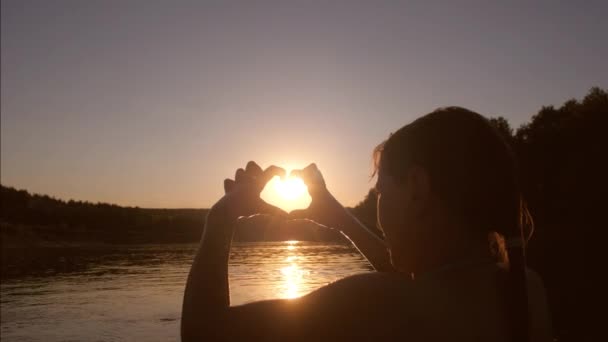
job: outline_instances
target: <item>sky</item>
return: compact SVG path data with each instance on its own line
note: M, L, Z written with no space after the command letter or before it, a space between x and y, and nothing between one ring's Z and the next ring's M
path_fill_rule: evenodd
M515 128L525 122L544 105L559 105L571 98L582 98L593 85L608 88L607 1L297 1L22 1L1 0L1 184L61 198L143 207L192 208L209 207L223 195L223 180L253 159L263 167L275 164L291 170L315 162L323 172L330 191L345 205L351 206L362 200L370 187L371 150L400 127L441 106L460 105L488 116L505 116Z

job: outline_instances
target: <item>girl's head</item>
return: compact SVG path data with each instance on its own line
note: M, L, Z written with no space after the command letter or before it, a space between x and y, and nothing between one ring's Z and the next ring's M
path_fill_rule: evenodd
M514 155L509 147L487 119L472 111L457 107L449 107L436 110L403 127L393 134L375 150L378 198L378 219L387 239L395 266L403 271L414 272L421 271L421 264L431 256L453 248L455 244L485 241L496 233L509 237L519 233L521 214L521 194Z

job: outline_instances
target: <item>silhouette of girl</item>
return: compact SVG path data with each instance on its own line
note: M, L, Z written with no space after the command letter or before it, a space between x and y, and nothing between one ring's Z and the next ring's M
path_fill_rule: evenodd
M287 214L261 200L258 196L268 180L277 175L284 175L286 171L274 166L263 171L254 161L236 172L235 179L225 181L226 195L215 204L208 215L204 233L187 282L183 303L182 340L187 341L206 339L229 340L255 339L338 340L401 339L411 341L551 341L551 329L543 285L538 275L525 267L524 250L526 242L523 232L533 226L520 191L516 162L511 150L485 118L469 110L457 107L437 109L401 128L375 149L374 156L377 178L378 224L385 236L381 240L356 219L330 194L316 165L292 172L307 184L312 200L309 208ZM258 213L278 215L286 219L305 218L339 230L349 238L378 272L353 276L334 282L298 299L261 301L239 306L230 307L227 262L236 218Z

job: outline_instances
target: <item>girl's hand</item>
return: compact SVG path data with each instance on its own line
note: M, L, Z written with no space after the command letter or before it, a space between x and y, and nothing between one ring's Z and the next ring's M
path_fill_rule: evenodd
M330 227L337 228L338 223L342 221L346 215L346 210L331 194L327 189L323 177L316 164L312 163L305 168L300 170L295 170L291 171L290 175L300 177L308 187L308 191L311 197L311 204L307 209L299 210L295 210L289 213L289 219L308 219L325 226Z
M285 177L287 172L283 169L273 165L263 170L255 162L251 161L247 164L245 169L240 168L236 171L234 179L225 179L224 183L225 195L213 206L212 211L221 209L230 219L235 220L239 217L244 216L250 216L256 214L267 214L287 218L287 213L281 209L267 203L260 198L260 194L268 182L275 176Z

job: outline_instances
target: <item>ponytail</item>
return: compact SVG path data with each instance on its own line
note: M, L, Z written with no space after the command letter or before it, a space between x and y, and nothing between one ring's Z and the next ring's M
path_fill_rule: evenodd
M525 202L522 198L520 201L520 220L519 225L515 230L511 236L506 238L506 248L508 259L508 270L506 284L506 299L512 335L512 341L517 342L529 342L529 327L528 298L525 255L525 247L533 232L534 223ZM524 231L527 227L529 230L528 236L524 238Z

